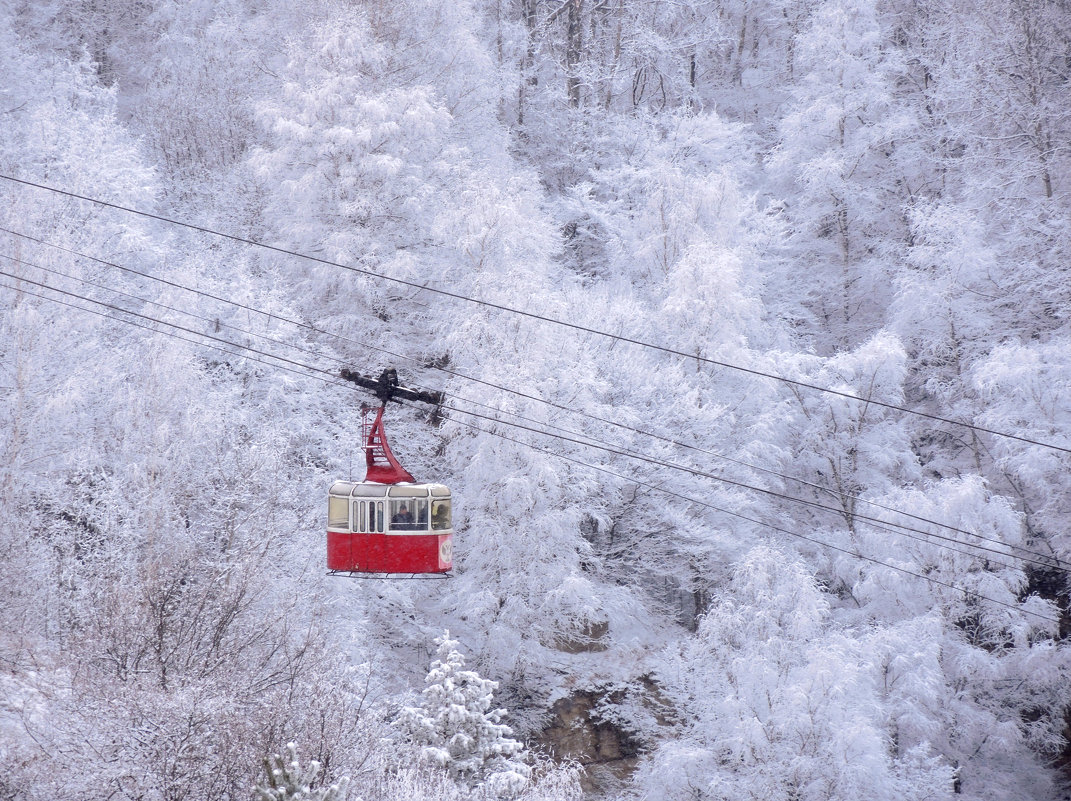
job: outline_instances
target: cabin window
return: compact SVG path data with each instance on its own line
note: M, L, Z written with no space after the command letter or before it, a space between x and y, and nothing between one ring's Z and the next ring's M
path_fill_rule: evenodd
M380 533L384 532L384 502L380 501L375 503L376 524L374 530Z
M432 500L431 505L431 530L440 531L450 530L452 525L451 520L451 501L448 499L444 500Z
M340 497L329 496L328 522L328 526L332 528L347 528L349 523L348 512L348 499Z
M428 524L428 503L426 499L416 498L400 498L390 500L391 531L426 531Z

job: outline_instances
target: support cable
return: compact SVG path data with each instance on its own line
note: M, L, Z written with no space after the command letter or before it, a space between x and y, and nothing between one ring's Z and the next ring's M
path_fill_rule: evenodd
M801 539L860 560L881 566L963 594L968 601L973 600L985 601L1039 619L1056 626L1060 626L1060 620L1012 604L987 597L921 573L915 572L816 538L794 532L766 521L724 508L657 485L642 481L568 456L558 451L552 451L477 425L454 420L456 424L483 433L488 434L556 458L575 464L583 468L606 474L630 483L703 507L737 518L791 537Z
M778 492L675 463L655 458L591 437L584 440L503 420L499 418L461 409L454 406L455 411L488 421L515 427L522 430L574 444L602 450L612 455L621 456L654 465L765 494L782 501L789 501L842 516L843 510ZM909 532L1004 556L1010 556L1038 566L1061 569L1058 563L1054 566L1049 562L1043 562L985 546L966 542L901 524L856 513L852 515L877 529L894 535L898 534L921 541L927 542ZM269 355L230 341L218 338L162 320L150 317L85 296L67 292L56 287L22 277L22 280L49 290L69 294L82 300L103 305L108 308L185 331L208 337L233 346L245 348L262 355ZM357 383L366 389L374 391L379 387L375 379L367 378L343 369L340 374L342 378ZM238 331L321 358L329 358L310 350L238 328L226 326ZM210 323L214 321L172 307L150 301L116 290L107 290L123 296L166 309L189 315L199 320ZM47 268L22 261L29 266L75 280L100 288L98 284ZM441 393L426 392L424 397L412 398L438 404L441 400ZM928 543L965 555L979 556L941 543ZM505 413L539 425L537 421L512 413ZM557 426L548 426L560 431L585 436ZM1015 569L1012 565L1001 562L996 563L1009 569ZM0 257L15 261L14 257L1 253ZM1015 547L996 540L991 540L1011 549ZM12 274L0 270L0 275L11 278ZM301 365L308 370L317 369L307 365ZM487 406L473 401L465 401L482 406ZM970 534L976 538L986 540L978 535ZM272 358L282 358L274 354L270 354ZM899 529L895 532L889 526Z
M1029 438L871 398L864 398L854 394L768 372L682 351L630 337L604 331L587 326L466 295L338 262L187 222L83 195L0 173L0 179L162 222L282 254L346 270L382 281L387 281L459 300L632 345L784 383L801 388L832 395L991 435L1070 454L1071 448Z
M593 437L548 423L541 423L516 413L504 411L479 402L458 396L458 400L486 408L500 414L508 414L522 420L577 436L584 436L586 440L578 440L571 436L556 435L547 431L517 424L462 409L456 411L482 419L516 427L531 432L554 438L577 445L600 449L614 455L630 458L700 477L768 495L782 501L786 501L844 516L844 510L760 487L669 461L654 459L643 454ZM911 532L932 538L1013 558L1038 566L1065 571L1058 559L1054 559L1026 548L958 529L953 529L973 538L1001 545L1006 550L1000 550L923 530L892 521L883 520L855 512L851 515L879 530L892 534L900 534L918 540ZM117 290L107 288L93 282L0 253L1 257L112 292L137 301L180 313L211 324L217 324L212 320L183 310L157 303ZM327 358L340 363L345 363L341 359L329 356L264 335L227 325L233 330L319 358ZM340 374L344 379L353 381L366 388L376 390L375 379L367 378L343 369ZM437 404L441 402L441 394L431 390L413 399ZM896 510L889 510L922 520L936 526L953 528L945 524ZM145 317L159 323L204 336L211 336L161 320ZM1040 561L1008 552L1008 550L1017 550L1048 561ZM969 553L940 543L930 544L963 554ZM110 308L141 317L145 316L108 304L101 304ZM93 303L102 302L74 293L65 293ZM31 281L33 284L60 292L65 291L39 282ZM216 339L236 347L247 347L227 340ZM2 276L15 277L8 273L0 272ZM1012 569L1011 565L998 563L1005 567ZM272 358L283 358L274 354L270 354ZM18 280L30 280L20 276ZM893 531L890 526L900 530Z
M506 421L490 416L452 406L447 408L475 418L504 425L577 445L596 448L612 455L629 458L656 466L687 473L695 477L717 481L755 492L766 494L780 500L796 503L843 516L843 511L811 501L797 498L723 477L700 470L651 457L629 450L622 450L606 444L596 444ZM941 548L978 558L986 558L979 554L960 550L941 543L931 542L921 539L920 535L1014 559L1041 567L1067 572L1066 568L1048 561L1041 561L983 545L965 542L950 537L856 513L854 517L879 530L895 535L901 535ZM1009 569L1015 569L1015 565L993 560L998 564ZM1014 547L997 540L988 540L1004 545L1006 549ZM980 539L986 539L975 535L970 535Z
M470 424L455 420L457 424L501 438L554 457L681 499L693 504L711 509L793 537L798 538L895 571L962 593L968 600L975 599L1011 609L1025 615L1034 617L1059 626L1059 620L961 588L941 580L864 555L819 539L800 534L768 522L672 491L665 488L622 475L608 469L588 464L556 451L552 451ZM345 386L329 377L330 372L227 340L134 312L100 301L1 271L0 275L20 283L24 282L81 300L88 301L120 313L163 325L286 363L294 367L263 361L263 363L327 383ZM110 319L130 324L189 342L196 341L121 318L117 318L15 286L6 285L11 289ZM500 424L524 428L505 421L497 420ZM224 349L209 345L218 350Z
M253 307L86 254L28 235L0 227L1 232L24 238L58 250L227 304L345 342L439 371L451 376L486 386L598 422L686 449L698 452L809 487L840 500L849 500L864 504L985 541L1000 542L957 527L908 512L848 493L841 493L810 481L728 456L724 454L611 420L441 366L425 364L419 359L333 333L312 325L260 310ZM224 326L251 336L264 338L281 345L342 363L338 358L315 353L304 348L239 328L220 323ZM1009 548L1037 556L1042 559L1059 559L1022 546L999 543ZM516 413L504 411L462 396L455 396L457 399L534 422L530 419ZM555 426L550 427L580 436L588 435ZM841 510L833 509L837 514L844 514ZM793 496L783 496L794 500Z

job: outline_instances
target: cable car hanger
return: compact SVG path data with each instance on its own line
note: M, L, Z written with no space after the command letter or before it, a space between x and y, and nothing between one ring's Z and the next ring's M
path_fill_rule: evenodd
M399 382L396 368L391 367L384 370L378 378L370 378L344 368L340 370L339 375L344 379L355 383L364 388L371 390L381 401L384 407L391 400L401 399L417 401L432 404L439 408L445 399L444 393L437 391L418 390L403 386Z

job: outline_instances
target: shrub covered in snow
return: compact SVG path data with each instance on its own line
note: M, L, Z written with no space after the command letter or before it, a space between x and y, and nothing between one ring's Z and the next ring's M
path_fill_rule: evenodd
M295 743L288 743L287 748L287 759L277 754L266 761L267 775L266 783L257 787L258 801L344 801L349 780L345 777L335 784L314 789L312 787L319 775L321 767L320 763L314 760L304 767L300 764Z
M512 797L525 789L531 774L524 745L512 738L512 728L500 722L505 713L505 709L491 709L493 693L497 688L497 682L482 678L477 672L465 669L465 659L457 648L458 642L445 633L436 639L438 658L432 662L420 706L404 707L395 723L419 751L421 761L444 769L454 778L471 787L482 785L498 797Z

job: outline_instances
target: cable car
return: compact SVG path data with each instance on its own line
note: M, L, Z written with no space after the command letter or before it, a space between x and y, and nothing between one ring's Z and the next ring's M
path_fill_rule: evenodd
M366 476L362 482L338 481L331 485L328 498L327 567L331 573L359 575L377 574L434 577L446 574L452 567L452 540L451 497L449 488L439 483L418 483L390 451L383 425L384 402L370 421L367 409L363 410L362 431L366 462Z

